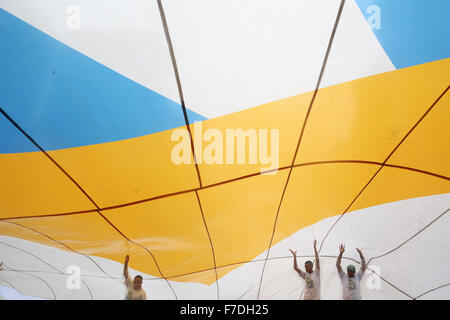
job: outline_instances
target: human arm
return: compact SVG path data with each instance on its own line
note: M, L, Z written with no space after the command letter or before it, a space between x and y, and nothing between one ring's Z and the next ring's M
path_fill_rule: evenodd
M304 278L305 276L304 272L302 272L298 266L296 256L297 251L296 250L294 251L290 249L289 249L292 254L293 254L294 258L294 269L300 276L300 277Z
M360 256L361 262L361 273L364 273L366 268L366 264L365 259L360 249L359 248L355 249L357 250Z
M345 247L342 243L339 247L339 252L340 250L338 257L337 256L336 266L339 274L341 274L342 270L341 263L342 256L345 250Z
M123 272L125 280L129 279L128 269L129 255L126 255L125 258L125 260Z
M314 250L315 256L315 262L316 270L320 270L319 256L317 250L316 246L317 242L317 240L314 240L313 243Z

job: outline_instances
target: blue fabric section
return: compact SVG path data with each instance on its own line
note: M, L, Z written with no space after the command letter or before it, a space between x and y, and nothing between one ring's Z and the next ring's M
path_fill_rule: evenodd
M0 135L1 133L0 145L2 149L2 153L14 153L18 150L39 151L39 149L26 138L26 136L21 133L3 114L0 114Z
M375 24L373 19L378 14L368 7L374 5L379 8L380 28L372 28L374 33L397 69L443 59L450 57L450 21L448 17L450 10L450 0L445 0L356 0L357 4L364 15L368 20L370 25Z
M150 134L185 125L182 109L179 104L161 95L138 84L54 39L5 11L0 8L0 106L31 136L46 150L51 150L116 141ZM11 134L11 128L2 121L0 125L0 153L36 151L29 144L19 143ZM191 123L206 119L200 115L188 110L188 116Z

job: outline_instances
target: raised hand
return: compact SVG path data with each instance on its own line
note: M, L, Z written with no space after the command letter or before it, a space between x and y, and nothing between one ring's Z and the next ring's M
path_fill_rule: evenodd
M363 256L361 250L358 248L355 249L358 251L358 252L360 256Z
M0 262L0 270L3 270L2 265L3 267L3 262Z
M336 265L337 269L339 273L340 275L342 271L341 262L342 256L345 250L345 246L342 244L339 245L339 250L340 252L337 258Z
M125 257L125 263L126 265L129 261L129 257L128 253Z
M317 241L315 238L313 241L314 252L315 254L315 261L316 269L319 270L320 268L319 257L318 252L316 247L317 245Z
M295 257L296 257L297 251L296 249L295 251L290 249L289 250L294 256Z

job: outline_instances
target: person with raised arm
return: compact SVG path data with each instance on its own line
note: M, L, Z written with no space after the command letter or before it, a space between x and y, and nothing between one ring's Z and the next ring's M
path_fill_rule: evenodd
M315 255L315 270L313 267L313 263L309 260L305 262L305 273L298 267L296 256L297 258L297 251L289 249L292 254L293 254L294 258L294 270L298 273L301 278L305 280L304 300L320 300L320 267L319 258L316 246L317 242L318 241L314 240L313 244Z
M128 300L146 300L146 293L142 286L143 277L140 275L135 276L133 282L131 279L128 273L128 269L129 255L126 255L125 260L124 268L123 272L125 280L125 284L127 288L128 292L125 299Z
M366 267L364 256L359 248L356 249L360 255L361 263L361 268L355 275L356 269L354 265L347 265L347 274L344 273L341 266L341 262L342 256L345 250L345 247L342 243L339 247L339 254L336 263L337 270L342 284L343 290L343 300L361 300L360 285L361 279L365 271Z

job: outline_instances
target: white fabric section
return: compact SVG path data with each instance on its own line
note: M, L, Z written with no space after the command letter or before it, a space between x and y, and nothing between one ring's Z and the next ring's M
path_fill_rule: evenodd
M177 61L187 107L209 118L220 116L304 92L314 89L340 2L336 0L305 1L291 0L278 1L268 0L222 0L218 1L202 0L171 0L163 1Z
M71 288L67 286L68 276L63 274L48 273L34 272L27 272L28 275L32 275L36 276L40 278L44 281L51 287L55 294L57 300L80 300L78 299L86 300L90 300L92 299L88 289L85 284L81 281L79 287Z
M382 278L369 267L366 271L363 277L364 281L360 288L362 300L409 300L412 298L397 289L392 286L389 279Z
M256 299L258 293L251 289L259 284L264 261L254 261L260 259L266 258L262 254L255 258L253 262L242 265L219 279L220 299L227 299L231 300L238 299L244 299L251 300Z
M405 241L420 230L450 207L450 194L443 194L400 201L381 205L351 212L343 216L330 233L322 248L321 254L326 255L337 255L339 251L338 246L340 242L346 244L346 250L343 257L350 257L359 261L359 256L355 248L360 248L366 258L367 263L369 258L384 254ZM446 221L442 218L434 223L436 225L443 225ZM445 238L439 240L438 235L432 235L437 243ZM431 229L427 229L423 234L428 234Z
M397 250L386 256L374 260L373 264L378 266L382 273L389 276L393 284L400 287L411 295L415 297L429 290L450 282L450 274L449 270L450 260L449 247L450 249L450 239L449 235L450 225L450 212L449 212L427 229L416 237ZM443 294L447 292L443 290L439 293ZM445 299L450 299L450 296L446 296Z
M277 299L296 300L300 299L301 294L305 284L305 282L293 268L293 258L289 259L280 259L268 261L265 268L263 283L261 287L260 299L276 300ZM298 258L299 267L304 271L304 262L311 259L309 258L305 260ZM255 294L252 296L256 296L259 288L259 283L253 289ZM320 284L324 282L323 276ZM326 298L326 296L322 296L322 300ZM243 297L247 299L247 296Z
M367 23L362 13L354 0L347 0L345 4L339 24L329 56L320 87L325 87L356 79L395 70L395 67Z
M134 81L179 103L179 97L174 74L158 8L157 1L139 0L13 0L0 0L0 7L56 39ZM76 28L78 20L80 28Z
M0 300L48 300L43 298L38 297L28 296L20 294L18 291L10 287L0 285Z
M176 298L168 285L166 280L162 279L157 280L144 280L142 286L146 292L147 298L149 300L172 300ZM143 279L151 277L144 273L140 272L140 274L145 278ZM123 300L125 297L126 292L123 290L123 295L118 299ZM178 291L175 292L178 294ZM131 271L130 274L131 276Z
M322 0L310 1L288 0L283 1L263 0L251 0L247 1L233 0L212 1L208 0L170 0L164 2L169 28L172 38L187 107L209 118L223 115L313 90L315 88L339 7L340 0ZM354 1L346 1L343 13L330 56L322 86L327 86L395 69L371 31Z
M0 249L1 255L0 260L1 262L2 257L9 257L7 262L9 267L15 270L28 271L38 270L43 271L56 272L59 270L56 270L47 264L34 257L30 254L26 252L20 251L17 245L13 247L5 243L5 245L0 239ZM34 260L32 264L30 264L30 260Z
M105 278L91 277L84 276L82 278L86 286L88 286L91 291L94 300L123 300L126 295L126 289L124 283L123 285L123 280L117 281L109 278Z
M419 300L448 300L450 296L450 284L449 284L446 286L430 292L416 299Z
M171 281L170 282L173 288L177 295L178 299L185 300L189 299L198 300L217 300L217 292L216 283L210 284L212 285L207 285L199 283L191 283ZM220 285L220 278L219 283ZM211 271L214 272L214 270Z
M81 281L79 282L79 286L73 287L69 287L67 283L69 276L64 274L45 272L14 271L2 270L0 276L0 280L3 279L18 290L21 294L26 295L50 299L65 300L73 300L78 299L91 300L92 298L86 285L86 284ZM24 286L24 283L29 281L31 282L32 286Z
M108 277L108 274L113 277L123 277L123 265L117 262L104 258L91 256L90 258L96 262L107 274L101 271L98 266L87 257L74 252L62 250L52 247L16 238L0 235L0 246L4 248L8 247L4 244L8 244L31 253L35 255L60 271L65 273L70 266L79 266L82 275L98 276L103 277ZM8 255L6 260L4 253L0 258L11 268L19 270L47 271L56 272L54 269L44 264L34 257L11 247L7 249L15 254L12 256ZM23 259L18 259L15 255L20 255ZM151 275L147 278L154 278Z
M21 272L9 271L4 268L0 273L0 284L6 284L11 287L12 287L22 295L27 296L31 296L38 297L46 299L55 299L51 289L42 279L40 274L38 277L32 275L25 272Z

